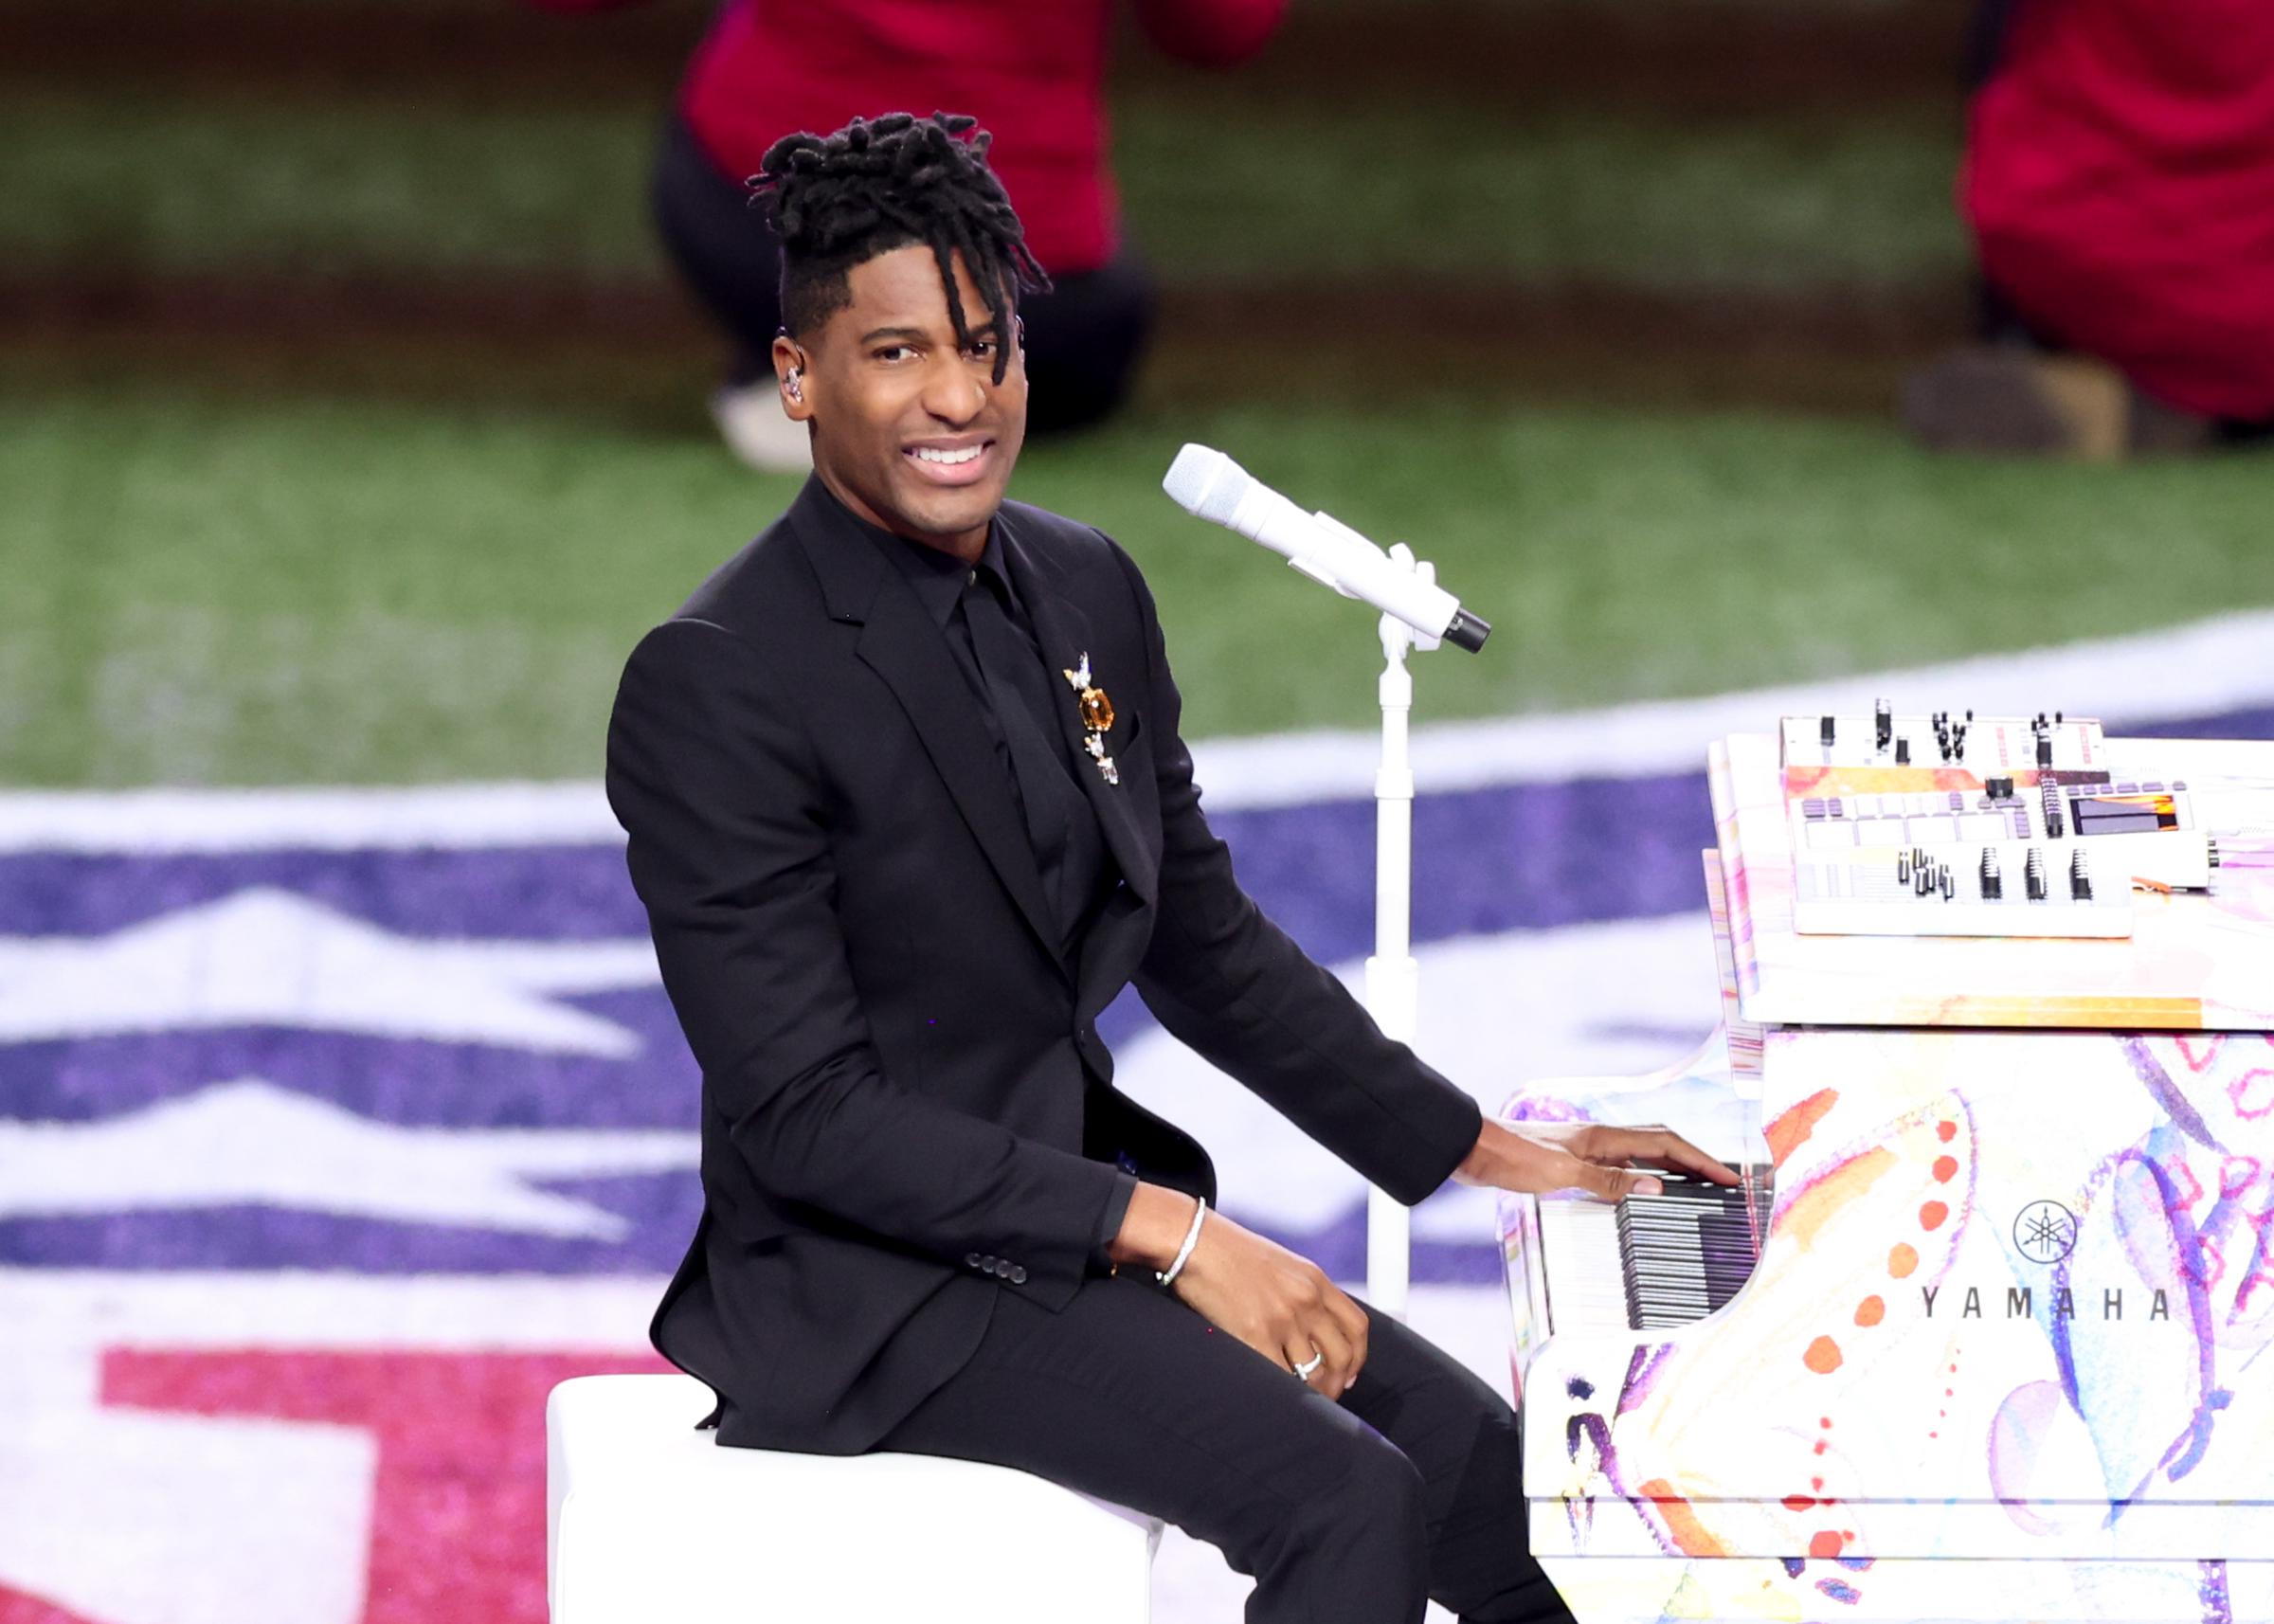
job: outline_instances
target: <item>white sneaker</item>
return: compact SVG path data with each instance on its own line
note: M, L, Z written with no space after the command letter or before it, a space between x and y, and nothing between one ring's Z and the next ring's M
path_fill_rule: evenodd
M710 396L710 407L715 424L728 447L745 464L760 472L803 474L812 467L807 425L790 420L783 410L778 386L769 378L763 383L721 387Z

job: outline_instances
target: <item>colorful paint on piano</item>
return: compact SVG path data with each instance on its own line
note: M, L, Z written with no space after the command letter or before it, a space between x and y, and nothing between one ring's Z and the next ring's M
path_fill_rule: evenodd
M1721 1314L1668 1333L1541 1332L1538 1223L1503 1202L1535 1545L1582 1624L1630 1619L2165 1619L2211 1624L2274 1617L2274 1044L2266 1035L1778 1028L1766 1034L1758 1133L1778 1161L1775 1216L1753 1280ZM1726 1155L1736 1094L1709 1049L1681 1076L1533 1085L1509 1104L1511 1118L1663 1120Z

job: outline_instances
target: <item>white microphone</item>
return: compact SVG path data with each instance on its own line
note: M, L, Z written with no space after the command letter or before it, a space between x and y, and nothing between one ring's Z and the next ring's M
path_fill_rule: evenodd
M1472 653L1482 647L1492 627L1464 608L1453 596L1422 574L1399 566L1371 541L1324 513L1310 514L1254 478L1225 454L1190 442L1179 452L1163 480L1165 493L1189 513L1232 530L1286 557L1292 567L1347 597L1360 600L1407 623L1426 638L1440 638Z

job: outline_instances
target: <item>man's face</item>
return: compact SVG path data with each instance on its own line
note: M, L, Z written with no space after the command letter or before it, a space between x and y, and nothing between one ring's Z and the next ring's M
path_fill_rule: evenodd
M1023 439L1027 395L1023 359L1015 347L1002 385L992 380L998 348L1014 338L994 327L982 294L960 255L951 261L974 347L959 349L935 257L920 243L891 250L857 264L847 274L850 301L801 345L785 338L775 342L776 370L785 374L802 349L811 364L801 370L797 399L785 390L785 406L794 419L812 422L815 471L853 512L888 531L975 560L1003 495Z

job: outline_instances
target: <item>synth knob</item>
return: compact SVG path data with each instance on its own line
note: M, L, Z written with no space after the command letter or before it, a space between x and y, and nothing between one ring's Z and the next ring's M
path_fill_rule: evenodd
M1985 794L1994 802L2002 802L2012 798L2014 787L2012 776L1994 776L1987 779L1984 786Z
M1820 716L1819 733L1820 743L1824 748L1829 749L1832 747L1835 741L1835 717L1830 714Z
M1896 740L1894 746L1895 762L1897 766L1908 766L1910 762L1910 742L1907 736Z
M1994 848L1984 847L1979 871L1979 889L1981 897L1987 901L2002 901L2002 873Z
M2028 901L2047 901L2048 893L2041 850L2032 846L2028 852L2025 863L2025 891Z
M2053 764L2053 754L2052 740L2049 732L2041 731L2036 738L2036 765L2040 770L2049 770Z
M1948 864L1940 864L1938 871L1938 884L1941 895L1946 902L1954 899L1956 888L1954 875Z
M2087 902L2092 899L2093 893L2084 852L2081 847L2073 853L2069 872L2069 880L2072 898L2077 901Z
M1889 746L1893 730L1891 707L1886 700L1875 700L1874 709L1875 744L1878 750L1886 750Z

